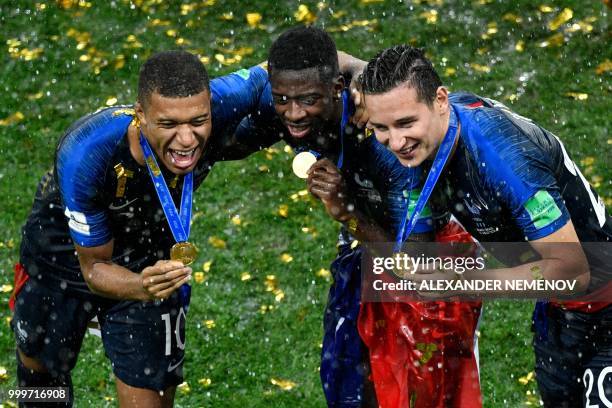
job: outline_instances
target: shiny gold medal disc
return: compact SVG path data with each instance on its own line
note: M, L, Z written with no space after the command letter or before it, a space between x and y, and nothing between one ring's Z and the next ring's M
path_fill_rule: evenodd
M182 262L185 266L192 264L195 260L197 256L198 251L194 245L188 242L179 242L172 246L170 253L171 260L177 260Z
M305 179L309 177L307 173L310 168L317 160L316 156L310 152L301 152L294 157L292 164L292 168L295 175L300 178Z

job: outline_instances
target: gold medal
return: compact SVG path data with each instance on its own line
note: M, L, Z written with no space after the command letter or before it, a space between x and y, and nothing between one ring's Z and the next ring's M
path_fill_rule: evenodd
M292 164L292 168L295 175L300 178L305 179L309 177L307 173L310 168L317 160L316 156L310 152L301 152L294 157Z
M179 242L172 246L170 253L171 260L177 260L182 262L186 266L192 264L195 260L197 256L198 251L194 245L188 242Z

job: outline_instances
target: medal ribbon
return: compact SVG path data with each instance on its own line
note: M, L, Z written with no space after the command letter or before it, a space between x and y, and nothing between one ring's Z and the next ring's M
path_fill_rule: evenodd
M412 190L409 193L405 214L400 228L396 236L396 240L394 248L394 252L400 252L403 243L410 235L416 224L418 217L424 208L450 156L458 136L459 136L458 127L458 121L452 105L449 105L450 109L449 127L440 145L420 195L415 206L412 214L410 216L410 202ZM410 173L411 180L414 175L414 168Z
M193 182L193 173L191 172L185 175L183 182L180 211L177 210L167 185L151 148L141 131L140 134L140 144L143 152L148 171L153 181L156 192L174 238L176 242L185 242L189 239L192 208ZM179 296L186 312L188 310L190 301L191 287L186 283L179 288Z

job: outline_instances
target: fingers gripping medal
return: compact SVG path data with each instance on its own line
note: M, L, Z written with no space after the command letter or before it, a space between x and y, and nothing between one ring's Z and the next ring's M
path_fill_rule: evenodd
M309 178L307 173L310 168L317 160L317 156L313 152L309 151L305 151L300 153L295 156L292 163L292 167L294 174L298 177L302 179Z
M177 243L171 248L170 253L171 259L181 261L185 266L193 263L197 255L197 250L195 246L187 241L189 237L192 207L193 183L193 173L191 172L184 176L180 208L180 214L177 210L165 180L156 160L152 150L142 132L140 134L140 143L148 170L153 183L162 208L168 222L171 231L174 238ZM189 308L190 294L191 287L187 284L183 284L179 289L179 295L185 311Z

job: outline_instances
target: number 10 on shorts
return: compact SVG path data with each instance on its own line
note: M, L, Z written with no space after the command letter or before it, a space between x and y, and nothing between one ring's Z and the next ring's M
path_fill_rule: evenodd
M178 349L183 350L185 349L185 343L184 334L181 329L181 324L184 327L186 316L184 309L180 306L179 312L174 325L174 329L173 327L170 313L165 313L161 315L161 319L165 324L165 355L167 356L171 355L172 345L172 340L174 336Z

